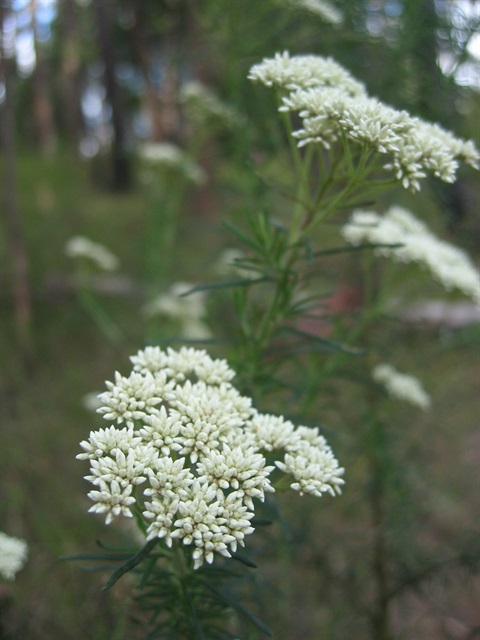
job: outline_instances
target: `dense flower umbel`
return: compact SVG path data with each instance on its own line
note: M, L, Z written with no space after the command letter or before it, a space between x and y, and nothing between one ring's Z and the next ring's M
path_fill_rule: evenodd
M254 499L264 501L266 493L274 491L269 477L276 467L287 475L293 490L318 496L324 493L340 493L343 472L325 440L316 429L298 427L278 416L259 414L252 406L251 399L241 395L231 383L234 373L225 360L213 359L203 350L188 348L163 350L158 347L148 347L132 357L133 371L127 378L116 373L115 382L107 382L108 391L100 395L102 406L99 411L107 419L119 425L91 432L88 440L81 442L83 452L76 457L90 460L90 474L85 478L96 487L87 494L94 504L89 511L105 514L107 524L119 516L132 517L134 512L142 515L146 523L147 539L162 538L169 547L177 537L193 549L192 556L196 569L205 561L212 562L215 552L229 557L253 530ZM268 465L264 453L275 458L275 465Z
M357 246L365 242L383 245L374 250L377 255L384 256L403 263L415 262L423 266L448 290L456 289L461 291L475 302L480 305L480 274L466 253L460 249L436 237L425 224L417 219L408 210L394 205L382 216L372 211L356 210L349 221L342 229L343 236L350 243Z
M7 580L13 580L18 572L22 569L26 561L28 552L28 547L25 541L15 537L10 536L0 531L0 578Z
M459 163L464 162L478 169L480 156L473 143L456 137L436 124L429 123L384 104L380 101L367 95L364 85L353 78L346 70L331 59L310 55L291 56L286 51L253 66L248 77L253 81L277 88L282 100L280 111L298 112L302 125L292 133L298 140L298 145L319 144L328 149L340 139L349 144L361 145L369 151L373 150L387 157L382 169L393 172L395 178L406 188L416 191L420 189L420 180L430 173L446 182L454 182Z

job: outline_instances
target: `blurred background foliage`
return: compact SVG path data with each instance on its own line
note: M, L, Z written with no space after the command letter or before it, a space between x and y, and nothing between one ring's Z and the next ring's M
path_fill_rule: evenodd
M100 592L105 577L58 558L94 548L96 539L120 546L131 534L127 528L106 529L101 519L88 516L82 466L75 461L79 441L102 422L81 402L85 395L103 389L103 381L126 369L128 356L145 344L176 337L167 321L144 314L144 305L176 280L199 284L216 278L218 255L235 240L221 225L226 218L241 225L247 210L288 210L289 173L284 143L270 93L246 80L251 65L276 52L314 53L335 58L367 85L371 95L446 127L460 136L479 140L479 5L471 0L347 0L331 3L344 14L342 24L334 24L296 2L273 0L0 0L1 47L0 88L2 168L1 285L1 530L29 541L29 562L14 584L0 586L0 638L124 640L143 637L140 626L131 621L133 591L128 578L107 594ZM433 410L422 414L395 404L381 441L374 441L359 411L359 388L347 379L321 391L312 419L321 423L347 472L345 494L334 501L284 500L284 524L253 543L252 553L265 556L255 579L263 588L262 612L279 640L304 639L479 638L478 468L480 445L478 426L478 326L468 316L455 324L443 318L395 327L395 341L388 325L378 337L401 368L416 373L433 397ZM379 204L400 203L419 213L439 234L479 257L479 188L472 171L464 170L455 186L429 181L415 198L400 189ZM118 274L92 277L90 293L97 308L116 325L115 340L81 296L72 262L64 253L65 242L79 234L106 245L121 260ZM206 174L200 185L148 174L136 152L143 142L171 142L186 150ZM203 82L236 113L232 126L194 122L181 99L182 87L189 81ZM375 491L366 471L372 450L384 464L383 576L378 576L378 530L365 497ZM229 310L214 296L208 298L214 351L228 357ZM331 289L358 285L354 266L345 256L329 262L322 276ZM380 630L378 617L388 607L388 632ZM284 400L284 412L296 410Z

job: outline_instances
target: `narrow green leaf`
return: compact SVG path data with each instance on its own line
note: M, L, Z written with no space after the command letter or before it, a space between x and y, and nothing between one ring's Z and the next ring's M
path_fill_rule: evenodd
M197 292L206 290L227 288L248 286L272 280L266 276L256 278L242 278L202 284L196 286L179 296L182 297L186 297L191 294Z
M239 238L243 243L251 247L256 251L261 250L261 245L254 240L237 226L229 222L224 222L224 227L229 231Z
M342 253L362 251L367 249L384 248L391 248L389 249L398 248L404 246L403 243L367 243L363 244L354 246L350 245L345 245L341 247L335 247L328 249L320 250L313 253L312 256L317 257L327 255L332 255Z
M367 350L353 347L331 340L323 338L315 334L303 331L294 327L288 327L284 329L286 332L311 341L326 348L330 351L338 351L354 355L364 355Z
M261 631L270 637L274 636L272 630L254 614L228 595L227 593L218 591L210 585L205 585L222 601L226 603L240 615L246 618Z
M85 553L87 554L81 554L69 556L64 556L60 557L60 560L69 561L99 561L99 560L115 562L116 561L123 561L129 558L131 554L125 553L95 554L91 553L91 554Z
M257 565L245 555L237 553L232 553L231 556L234 559L239 561L249 567L253 568L257 568Z
M111 588L122 576L140 563L147 556L157 543L159 539L155 538L149 541L141 550L127 561L127 562L114 572L102 590L105 591Z

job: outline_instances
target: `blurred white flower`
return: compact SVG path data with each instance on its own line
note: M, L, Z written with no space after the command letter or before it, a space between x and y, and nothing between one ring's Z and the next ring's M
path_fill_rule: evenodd
M204 170L188 156L186 152L175 144L166 142L160 143L149 142L141 145L138 150L139 156L146 164L176 172L195 184L200 185L206 183L206 176Z
M172 285L167 292L160 295L144 306L144 312L147 317L163 316L174 322L179 335L186 339L199 340L208 339L212 337L211 331L203 320L206 314L205 297L204 292L200 291L189 293L194 287L194 285L186 282L177 282Z
M425 410L429 408L431 404L430 398L423 388L420 382L415 377L401 373L392 366L388 364L379 364L373 369L372 374L374 380L383 385L389 394L398 399L406 401Z
M98 408L102 405L102 403L99 398L100 392L90 392L84 395L81 400L82 405L86 410L96 412Z
M14 580L15 576L24 567L28 554L28 545L24 540L10 536L0 531L0 577L6 580Z
M227 278L238 278L251 279L256 277L256 272L242 265L242 263L245 259L245 254L240 250L236 248L226 248L220 254L215 264L215 269L218 275Z
M333 25L342 25L344 18L343 13L332 3L325 0L288 0L289 4L297 8L306 10L319 16L326 22Z
M233 129L243 124L244 118L232 107L222 102L212 90L205 85L197 81L189 81L182 85L180 91L180 100L184 104L190 118L200 125L204 126L209 125L226 129Z
M65 246L65 253L68 257L77 258L83 258L88 260L101 270L108 271L113 271L119 267L119 259L108 249L102 245L91 240L83 236L75 236L68 240Z
M458 289L473 300L476 304L480 304L480 274L466 253L462 250L436 237L423 222L419 221L412 213L402 207L392 206L383 217L375 212L358 210L354 212L350 220L342 229L342 235L351 244L357 246L363 242L388 245L375 248L375 253L403 263L415 262L427 268L431 275L448 290Z

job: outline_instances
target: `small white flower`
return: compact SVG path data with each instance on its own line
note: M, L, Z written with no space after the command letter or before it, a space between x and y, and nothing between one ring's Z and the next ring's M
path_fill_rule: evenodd
M379 364L373 369L372 374L374 380L382 384L390 395L398 399L406 401L423 409L424 410L429 408L431 404L430 398L423 388L420 382L413 376L401 373L392 366L388 364Z
M243 497L245 504L253 510L252 498L257 498L264 502L265 496L265 491L274 491L268 478L274 466L266 466L266 459L252 447L245 449L241 447L230 448L225 442L220 451L212 451L207 457L202 456L197 466L199 481L217 489L217 498L222 498L223 492L231 489L236 490L238 495Z
M92 460L113 453L114 455L117 449L125 453L129 451L129 449L134 447L141 443L142 439L139 435L136 435L132 428L128 427L121 429L112 426L108 428L90 432L89 441L81 441L80 445L85 452L77 455L76 457L81 460L88 459Z
M133 426L134 420L143 420L147 415L158 413L155 407L162 402L162 398L157 395L159 391L156 385L156 381L152 374L148 372L143 375L133 371L128 378L122 376L116 371L115 376L115 384L107 380L106 384L109 391L102 393L99 397L103 405L98 411L106 420L115 420L119 423L124 422L129 426Z
M152 520L147 529L147 540L151 540L157 537L164 538L167 546L172 547L172 540L173 524L176 518L180 502L180 498L169 495L164 495L161 499L153 498L151 502L145 502L145 510L142 515L148 520Z
M283 416L277 416L269 414L263 414L257 413L247 424L247 430L254 434L256 443L259 449L267 451L272 451L286 449L292 441L297 439L294 434L295 428L293 424L289 421L284 419Z
M124 488L130 485L137 485L143 483L155 462L158 457L158 451L151 445L139 445L130 449L125 453L120 449L116 449L114 455L110 456L104 456L91 460L91 470L92 474L84 477L94 485L99 485L103 482L109 483L116 482Z
M300 495L309 494L319 497L326 492L333 495L341 493L341 487L344 483L343 477L344 469L339 466L336 458L328 445L319 446L311 444L307 441L303 441L294 452L285 454L284 461L276 461L276 466L285 473L292 476L294 481L290 486L293 490L298 491Z
M150 488L145 489L144 494L147 496L162 499L165 497L172 498L176 497L183 498L188 497L188 490L191 484L195 481L195 477L189 468L184 468L186 459L182 457L175 459L165 456L157 459L154 471L149 477Z
M0 532L0 577L6 580L14 580L15 576L24 567L28 553L28 544L23 540Z
M98 268L105 271L113 271L119 267L119 259L108 249L102 245L94 242L87 238L82 236L74 236L66 244L65 249L65 253L68 257L77 258L84 258L88 260Z
M179 444L182 422L176 417L168 414L164 406L159 409L159 415L152 415L145 417L143 426L137 430L144 442L150 443L158 452L164 456L169 456L174 452L178 452L183 446Z
M114 517L122 516L131 518L133 515L130 508L136 502L135 498L131 495L134 487L133 483L123 487L114 479L110 484L100 479L98 485L100 490L93 490L88 493L88 497L96 503L89 509L89 512L106 514L106 525L110 524Z

